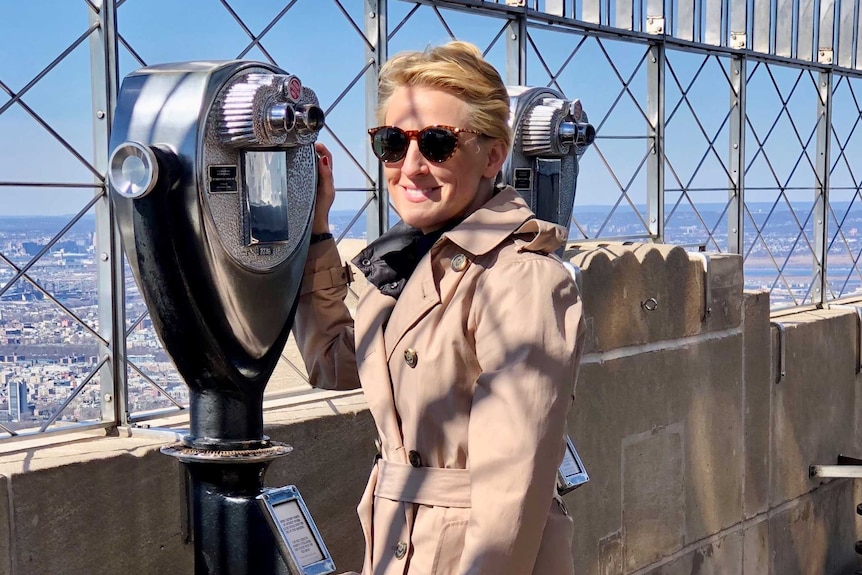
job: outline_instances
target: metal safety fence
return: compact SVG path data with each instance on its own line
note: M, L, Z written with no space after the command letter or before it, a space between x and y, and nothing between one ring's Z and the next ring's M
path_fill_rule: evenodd
M34 433L138 423L186 408L186 389L157 340L144 305L125 264L104 186L109 132L119 80L137 67L169 61L243 58L273 63L296 75L317 92L328 119L321 140L333 151L338 197L331 221L346 258L394 222L380 168L366 146L365 129L375 123L377 71L390 54L458 38L477 44L510 84L551 86L582 101L599 136L582 161L571 238L679 243L689 249L738 253L744 257L747 287L770 290L774 308L821 304L862 294L862 210L859 121L862 116L862 12L859 0L485 0L211 0L178 4L167 0L82 0L56 3L49 12L35 2L0 8L0 273L0 435L8 438ZM300 394L308 384L296 347L289 343L269 388L269 394Z

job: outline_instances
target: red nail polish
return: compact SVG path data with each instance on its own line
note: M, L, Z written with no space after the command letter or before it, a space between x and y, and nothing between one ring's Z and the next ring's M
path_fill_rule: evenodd
M328 167L329 165L329 161L327 157L326 156L322 156L321 158L321 162L323 165Z

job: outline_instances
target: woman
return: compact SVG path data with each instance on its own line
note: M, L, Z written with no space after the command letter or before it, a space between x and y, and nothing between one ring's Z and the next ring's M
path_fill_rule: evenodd
M334 196L331 154L318 144L320 182L304 285L295 322L295 334L314 386L330 389L362 387L379 433L379 455L358 510L366 541L363 575L528 575L566 575L573 572L571 552L572 522L555 489L556 473L564 452L565 424L574 389L583 331L580 300L573 280L553 252L565 241L565 229L537 219L513 189L493 186L512 142L507 93L500 76L472 44L456 42L422 52L401 53L381 67L379 83L379 127L369 130L373 149L383 163L389 196L402 221L371 244L352 261L370 280L359 302L354 323L343 302L348 276L329 233L328 215Z

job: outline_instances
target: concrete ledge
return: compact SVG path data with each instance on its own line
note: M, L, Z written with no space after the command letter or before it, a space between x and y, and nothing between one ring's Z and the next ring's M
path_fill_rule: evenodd
M181 481L176 465L157 452L158 444L137 438L103 438L78 441L61 446L21 452L3 457L0 463L8 505L2 519L8 539L2 543L8 550L8 573L18 575L109 573L191 573L191 555L183 544L180 501Z
M161 446L173 442L174 432L149 430L121 433L122 437L106 437L103 432L76 433L60 438L35 438L19 444L7 444L0 461L0 575L90 575L108 573L187 575L193 572L193 558L185 516L184 477L180 463L158 451ZM265 413L266 432L272 439L293 445L293 453L273 463L266 476L267 486L298 485L341 572L362 567L363 543L355 508L364 487L375 451L373 423L360 394L309 393L297 398L270 403ZM169 422L183 424L182 415Z

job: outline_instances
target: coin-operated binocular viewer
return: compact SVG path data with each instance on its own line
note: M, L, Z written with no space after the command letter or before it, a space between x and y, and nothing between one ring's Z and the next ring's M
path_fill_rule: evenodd
M127 258L161 340L190 389L190 430L181 443L162 450L178 458L188 469L196 575L299 574L315 575L335 572L331 559L296 488L263 489L263 476L269 463L292 448L269 440L263 433L262 394L290 331L306 256L316 189L316 156L313 145L325 119L314 92L280 69L261 63L233 61L172 64L143 68L126 77L120 90L110 144L109 180L112 199Z
M579 169L578 165L579 159L595 138L595 130L588 120L579 100L568 100L559 92L550 88L533 88L518 86L509 86L510 106L510 124L515 134L513 146L501 173L503 182L515 188L539 218L565 226L568 230L570 226Z

